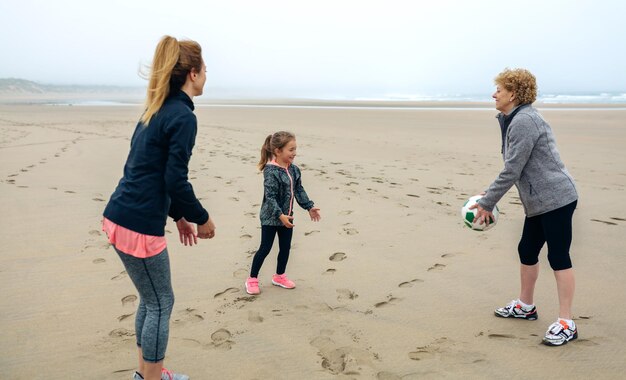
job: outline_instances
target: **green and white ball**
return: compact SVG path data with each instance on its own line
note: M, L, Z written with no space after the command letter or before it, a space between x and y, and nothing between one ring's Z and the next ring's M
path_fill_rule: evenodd
M482 195L476 195L471 197L466 201L461 209L461 214L463 221L465 225L473 230L480 231L485 231L490 229L497 224L499 217L499 210L497 206L495 206L492 212L494 216L490 221L489 225L487 227L486 223L480 224L479 225L479 221L473 222L477 212L477 209L469 209L469 207L477 203L482 197Z

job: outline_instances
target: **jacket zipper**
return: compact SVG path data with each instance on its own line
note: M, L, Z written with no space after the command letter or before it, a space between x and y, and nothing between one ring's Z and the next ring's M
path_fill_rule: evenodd
M292 177L289 172L287 167L286 169L285 167L286 174L287 174L290 181L290 194L289 209L288 216L291 216L292 211L294 194L293 181Z

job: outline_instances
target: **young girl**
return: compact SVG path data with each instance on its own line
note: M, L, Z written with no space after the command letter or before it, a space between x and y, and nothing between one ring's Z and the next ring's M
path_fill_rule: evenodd
M103 228L137 290L140 298L135 323L139 365L133 376L133 380L188 380L189 376L173 373L162 367L168 341L169 321L174 301L170 275L170 266L164 231L168 214L176 221L181 243L187 246L197 244L197 238L213 238L215 234L215 225L195 195L192 187L188 180L188 166L197 131L196 117L193 113L193 97L202 94L206 76L200 45L193 41L179 41L172 37L164 36L157 46L152 64L144 112L132 136L130 150L124 169L123 176L104 210Z
M297 148L295 136L289 132L279 131L267 137L261 150L261 158L258 166L264 175L264 197L260 213L262 232L260 247L253 259L250 275L245 284L247 294L255 295L260 293L257 276L264 261L272 247L275 235L279 236L279 249L276 274L272 276L272 284L288 289L295 288L295 283L287 278L285 274L291 243L293 231L293 204L294 198L302 208L307 209L312 221L320 221L320 209L314 207L314 203L308 197L301 183L301 174L299 168L293 164Z

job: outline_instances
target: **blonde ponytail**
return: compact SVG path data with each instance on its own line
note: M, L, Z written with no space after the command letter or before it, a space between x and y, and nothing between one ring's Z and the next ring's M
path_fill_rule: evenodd
M180 89L185 82L189 72L194 68L199 72L202 68L203 63L200 45L194 41L179 41L175 38L167 35L161 39L156 48L150 72L144 113L141 118L141 122L148 126L151 119L160 109L167 98L172 92Z

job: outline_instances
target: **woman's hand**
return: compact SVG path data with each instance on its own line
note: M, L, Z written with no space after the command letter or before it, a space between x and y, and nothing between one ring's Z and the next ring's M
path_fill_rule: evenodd
M186 246L192 246L197 243L197 238L195 229L193 224L189 223L184 218L180 218L176 223L179 233L180 241Z
M308 211L312 221L318 221L321 219L320 210L321 209L313 207Z
M485 224L488 226L490 224L490 220L495 220L495 218L492 212L484 209L477 203L469 207L469 209L477 209L476 217L472 220L474 224L478 220L480 225Z
M292 216L288 216L284 214L281 214L279 218L280 220L286 228L293 228L294 226L294 224L290 223L293 221L294 217Z
M214 237L215 235L215 230L216 228L214 223L212 219L209 217L208 221L204 224L200 225L198 225L198 237L202 239L210 239Z

